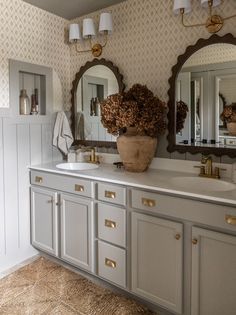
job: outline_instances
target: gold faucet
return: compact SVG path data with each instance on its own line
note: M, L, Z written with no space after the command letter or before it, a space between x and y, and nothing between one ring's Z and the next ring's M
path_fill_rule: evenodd
M213 173L212 161L212 157L210 156L202 156L201 163L204 165L199 166L200 170L199 176L201 177L205 177L210 178L220 179L220 176L219 171L220 171L219 167L215 167L214 171Z
M91 163L100 164L99 157L100 156L96 155L96 152L94 147L90 147L92 148L87 148L83 149L83 152L91 152L90 156L89 157L89 161L87 162Z

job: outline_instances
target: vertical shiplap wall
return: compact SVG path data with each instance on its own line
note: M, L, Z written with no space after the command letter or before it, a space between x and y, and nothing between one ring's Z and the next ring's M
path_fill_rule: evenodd
M0 273L37 253L30 245L30 210L29 187L29 175L28 166L32 164L45 163L55 160L61 159L60 153L52 147L52 139L53 117L30 117L0 118Z

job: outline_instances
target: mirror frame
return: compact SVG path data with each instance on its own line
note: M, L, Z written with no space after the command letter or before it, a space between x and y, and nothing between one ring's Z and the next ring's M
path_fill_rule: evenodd
M207 39L199 39L195 45L188 46L183 54L178 57L177 62L172 68L172 74L168 81L170 86L168 92L169 99L168 104L169 111L168 112L168 133L167 138L168 142L168 146L167 148L168 152L172 152L176 151L180 153L184 153L188 152L194 154L201 153L205 155L212 154L219 156L226 155L230 157L236 157L236 148L225 148L203 147L198 147L187 145L180 145L176 144L176 115L175 92L175 83L184 63L196 52L202 48L213 44L224 43L234 45L236 45L236 38L230 32L222 37L216 34Z
M104 147L115 148L117 147L116 142L103 141L77 140L75 138L75 114L76 98L77 88L80 80L84 74L87 70L94 66L101 65L103 65L109 68L114 74L116 78L118 83L119 91L118 93L122 93L125 89L125 85L123 81L123 76L119 71L118 67L115 66L112 62L105 59L104 58L100 59L95 58L91 61L88 61L85 65L80 68L79 72L76 73L75 78L72 83L71 96L71 125L72 133L74 137L74 140L73 145L82 145L89 146Z

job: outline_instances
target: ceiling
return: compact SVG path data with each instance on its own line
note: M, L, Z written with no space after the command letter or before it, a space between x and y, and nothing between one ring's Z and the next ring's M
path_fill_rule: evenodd
M31 4L37 7L50 12L54 14L62 17L66 19L70 20L75 18L95 11L124 1L126 0L23 0L23 1Z

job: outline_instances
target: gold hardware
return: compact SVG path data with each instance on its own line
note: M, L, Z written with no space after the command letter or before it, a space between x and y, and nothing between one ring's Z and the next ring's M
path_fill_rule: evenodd
M235 216L227 215L226 214L225 219L226 223L232 225L236 225L236 217Z
M144 206L151 207L155 207L156 205L156 201L151 199L142 198L142 203Z
M226 170L224 169L220 169L219 167L215 167L215 169L213 173L212 164L212 158L209 156L202 156L201 163L206 165L197 166L193 166L196 168L200 168L200 171L199 176L202 177L209 178L220 179L220 170Z
M178 240L182 237L181 236L180 234L176 234L175 237L176 240Z
M90 151L91 151L90 160L91 163L96 163L96 157L95 152L95 148L91 148Z
M35 182L38 183L42 183L43 182L43 178L38 176L35 177Z
M198 240L194 238L192 241L192 244L195 245L198 243Z
M94 57L98 57L102 54L103 48L107 45L108 39L108 31L104 31L105 40L104 44L97 43L93 44L92 41L92 35L88 36L89 45L90 47L89 49L81 50L78 47L78 40L74 40L70 43L75 45L75 49L77 53L93 52L92 53L92 54Z
M106 258L105 259L105 265L111 268L116 268L117 263L114 261L110 259Z
M116 228L116 222L106 219L105 220L105 226L109 228Z
M224 18L219 15L212 14L213 4L213 0L209 0L208 3L209 15L206 22L204 23L190 24L186 24L184 20L184 17L185 9L183 8L180 9L181 19L182 25L187 28L205 26L209 33L215 33L219 32L222 28L224 24L224 21L228 20L232 18L236 17L236 14Z
M75 185L75 191L80 192L84 192L84 186L76 184Z
M105 191L105 197L108 198L115 199L116 197L116 193L111 191Z

